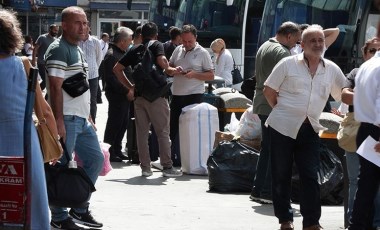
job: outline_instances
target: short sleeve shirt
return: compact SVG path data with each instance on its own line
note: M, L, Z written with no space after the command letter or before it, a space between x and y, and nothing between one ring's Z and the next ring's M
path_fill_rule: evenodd
M257 114L264 115L269 115L272 109L269 105L264 95L263 96L264 83L267 79L276 64L282 59L291 55L289 49L281 44L273 38L271 38L260 47L257 53L256 58L255 66L256 86L255 94L253 100L253 112Z
M341 91L346 83L346 78L338 66L334 63L326 59L321 59L314 78L310 74L304 58L304 53L289 57L283 59L277 64L268 78L265 82L264 85L278 91L277 102L265 123L270 126L280 133L291 138L296 139L299 130L306 117L309 120L315 132L327 129L319 123L319 118L330 94L332 95L335 100L339 101L341 96Z
M142 56L145 49L144 45L137 45L139 46L134 46L128 50L126 54L119 60L119 63L126 67L131 66L132 68L140 62ZM154 57L158 58L157 57L165 55L164 50L163 44L160 41L150 40L148 46ZM160 68L159 65L158 68Z
M214 68L209 52L197 43L195 47L191 51L186 51L183 45L177 46L172 55L170 59L171 66L181 66L185 72L187 70L192 70L198 72L203 72L213 70ZM174 78L172 88L172 95L181 95L202 94L205 92L204 81L193 78L189 79L182 75L175 75Z
M80 72L86 71L87 75L88 66L83 57L83 52L78 46L68 43L63 37L53 42L49 47L46 53L46 67L48 76L47 80L47 84L49 85L49 77L57 77L61 78L66 79ZM63 115L73 115L77 116L88 119L90 112L90 91L88 90L80 96L74 98L70 96L62 89L63 95ZM47 87L48 91L48 94L50 94L49 87Z
M38 64L45 64L45 58L44 60L45 54L50 44L57 39L57 38L49 36L49 34L42 34L44 35L40 35L37 40L36 43L39 47L38 50L38 58L37 60Z

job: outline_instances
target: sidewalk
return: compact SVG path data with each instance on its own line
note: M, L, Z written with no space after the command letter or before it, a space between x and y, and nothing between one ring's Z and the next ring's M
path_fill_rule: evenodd
M96 218L104 224L103 230L124 230L128 229L137 230L204 230L279 230L278 220L274 217L272 205L263 205L250 201L248 193L241 194L221 194L208 192L208 176L185 175L181 177L173 178L162 177L162 173L158 169L153 169L153 176L146 178L141 176L141 171L138 165L133 165L125 161L121 163L112 163L113 169L107 176L99 178L96 184L97 191L93 194L90 208ZM338 230L343 229L343 206L323 206L320 224L327 230ZM98 104L97 124L99 140L103 140L104 130L107 118L107 101L103 92L103 104ZM293 205L295 220L295 229L302 230L302 218L299 212L299 205Z

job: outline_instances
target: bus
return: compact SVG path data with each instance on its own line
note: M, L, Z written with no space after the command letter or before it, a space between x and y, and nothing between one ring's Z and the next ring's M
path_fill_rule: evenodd
M335 42L326 50L325 57L335 62L341 68L344 73L350 72L353 68L357 67L363 62L362 57L362 53L360 49L364 44L366 40L375 36L377 31L377 24L380 18L380 0L336 0L332 1L322 0L272 0L266 2L262 18L263 22L260 29L259 38L259 45L272 37L279 25L285 21L293 21L299 23L318 24L325 28L333 28L338 27L340 31L339 35Z
M257 47L258 36L265 0L166 0L151 0L151 5L149 15L149 20L154 22L158 25L159 31L159 38L162 42L168 40L168 29L172 26L176 26L180 28L185 24L193 24L197 29L198 33L197 42L205 48L209 48L212 41L218 38L223 38L232 54L235 62L245 77L252 76L253 69L243 67L246 65L253 66Z
M204 48L209 48L212 41L219 37L224 39L233 56L236 63L244 74L244 78L248 78L254 75L255 58L258 47L270 38L274 36L278 27L285 21L292 21L297 23L318 24L325 28L339 27L340 31L338 38L328 49L325 54L326 58L330 59L339 65L343 72L347 73L362 63L362 55L360 49L367 39L376 35L376 30L379 19L380 0L336 0L332 1L326 0L151 0L151 6L149 16L149 20L158 24L160 40L164 41L168 40L168 29L172 26L181 27L185 24L192 24L198 29L198 36L197 40Z

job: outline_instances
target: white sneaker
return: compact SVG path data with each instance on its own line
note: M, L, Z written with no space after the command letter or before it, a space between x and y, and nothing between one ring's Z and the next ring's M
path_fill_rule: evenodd
M153 173L150 169L148 170L143 170L142 173L143 178L144 177L148 177L153 175Z
M182 176L182 172L181 171L176 169L172 167L170 168L166 168L166 169L164 168L162 172L163 172L163 176L166 177L177 177Z

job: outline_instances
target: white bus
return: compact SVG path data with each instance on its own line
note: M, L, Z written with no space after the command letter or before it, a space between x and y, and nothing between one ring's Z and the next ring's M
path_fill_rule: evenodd
M181 27L185 24L193 24L198 30L198 42L207 49L213 40L219 37L225 40L228 48L232 53L236 62L241 68L245 78L253 77L256 51L260 45L274 35L279 25L285 21L292 21L298 23L318 24L325 28L340 27L340 33L337 39L326 52L325 57L334 61L342 68L343 72L347 73L362 62L360 50L366 39L375 35L379 18L380 0L151 0L149 19L157 24L160 30L159 35L163 42L168 39L168 29L172 26Z

